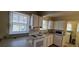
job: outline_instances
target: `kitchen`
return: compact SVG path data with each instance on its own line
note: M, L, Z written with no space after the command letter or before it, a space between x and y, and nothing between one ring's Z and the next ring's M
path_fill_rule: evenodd
M76 20L76 21L71 18L74 17L74 19L78 19L78 15L79 13L77 12L68 12L64 11L66 12L60 11L0 11L0 17L1 21L0 25L1 23L0 28L0 47L75 47L79 46L77 33L78 35L77 29L78 31L77 26L78 23L76 22L79 20Z

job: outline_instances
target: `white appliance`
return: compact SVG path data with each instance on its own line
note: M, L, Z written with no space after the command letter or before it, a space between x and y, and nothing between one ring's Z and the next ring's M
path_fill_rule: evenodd
M45 45L44 36L42 35L30 35L34 38L31 39L33 39L33 43L32 43L34 47L44 47Z
M42 38L34 40L34 47L44 47L44 38Z
M61 31L56 31L56 33L54 35L54 45L61 47L62 46L63 34Z

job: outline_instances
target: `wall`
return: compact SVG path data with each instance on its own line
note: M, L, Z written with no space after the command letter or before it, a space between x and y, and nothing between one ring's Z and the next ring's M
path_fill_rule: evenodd
M70 16L65 16L59 17L66 22L65 27L67 23L67 22L71 22L72 26L72 30L74 34L76 34L77 28L77 23L79 22L79 18L78 15L68 15Z
M66 16L68 15L59 17L60 19L65 21L66 22L65 27L67 24L67 22L71 22L72 26L73 37L74 35L76 38L76 45L79 46L79 33L77 33L77 25L79 22L79 14L72 14L74 15L70 15ZM66 26L65 28L65 33L66 31Z
M9 14L7 10L7 12L5 11L0 11L0 37L7 35L8 31L8 24Z

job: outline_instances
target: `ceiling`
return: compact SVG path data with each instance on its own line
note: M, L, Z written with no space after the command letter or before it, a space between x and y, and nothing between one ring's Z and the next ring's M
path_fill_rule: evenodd
M79 11L37 11L37 14L42 16L46 16L55 17L68 15L79 14Z
M57 17L69 15L73 15L74 13L74 15L78 14L79 16L79 11L22 11L25 13L32 14L36 14L41 16L50 17Z
M38 15L44 16L45 15L52 14L60 12L61 11L37 11Z

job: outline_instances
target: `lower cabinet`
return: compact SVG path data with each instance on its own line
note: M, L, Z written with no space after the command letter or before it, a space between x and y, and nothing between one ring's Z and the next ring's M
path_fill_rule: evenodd
M51 35L51 46L53 43L53 35L51 33L50 37Z
M63 37L62 43L62 47L67 47L69 43L70 35L70 33L66 33Z
M48 34L47 45L48 46L49 46L53 44L53 35L51 33L49 36Z
M51 44L51 39L50 35L48 35L48 38L47 43L49 47Z
M48 37L45 37L44 40L44 47L47 47L49 45L47 43Z

